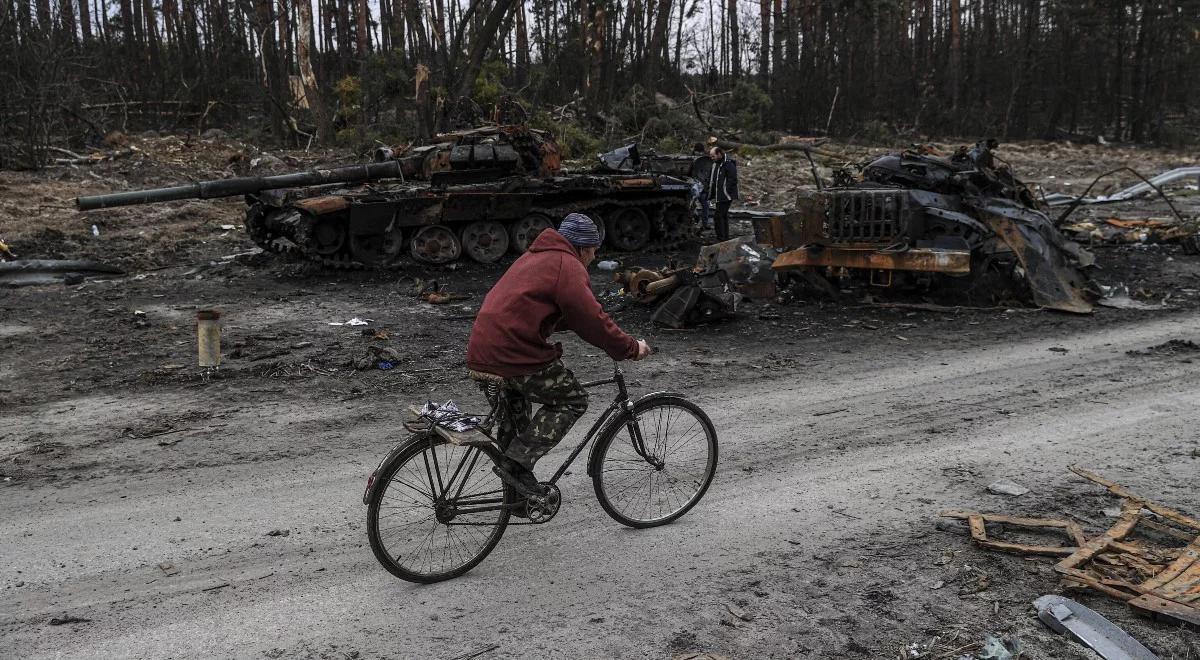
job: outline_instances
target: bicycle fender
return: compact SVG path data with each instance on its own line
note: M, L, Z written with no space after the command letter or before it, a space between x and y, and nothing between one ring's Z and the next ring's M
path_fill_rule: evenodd
M367 485L364 491L363 500L364 506L368 506L373 491L377 485L375 479L379 472L385 464L405 450L411 445L428 437L428 433L417 433L406 438L394 446L383 458L372 472L368 479Z
M602 437L611 432L616 432L609 430L617 426L623 426L628 420L631 411L642 403L654 398L666 398L687 399L683 393L670 391L655 391L641 396L631 401L612 416L596 437ZM587 468L587 476L593 477L598 460L597 451L597 443L593 443L589 453Z

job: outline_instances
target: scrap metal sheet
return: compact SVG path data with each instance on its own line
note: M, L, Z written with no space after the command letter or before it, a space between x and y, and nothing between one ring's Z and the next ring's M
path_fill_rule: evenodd
M1034 301L1040 307L1081 314L1091 313L1094 307L1085 295L1084 288L1088 280L1080 270L1076 264L1078 251L1070 248L1044 216L1012 204L990 201L977 207L983 220L1013 250L1025 271Z

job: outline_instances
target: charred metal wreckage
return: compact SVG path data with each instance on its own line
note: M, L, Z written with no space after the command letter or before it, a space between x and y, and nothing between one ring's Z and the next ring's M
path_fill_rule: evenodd
M833 187L800 194L797 211L782 217L764 218L754 222L758 243L783 251L773 264L776 272L803 272L806 276L857 273L879 286L919 283L949 288L967 299L1029 297L1041 307L1079 313L1090 313L1095 292L1084 270L1093 263L1092 255L1061 235L1026 186L992 154L997 142L988 140L962 149L947 157L924 150L910 150L881 157L857 166L860 176L847 169L837 173Z
M651 318L654 323L676 329L724 318L735 312L743 298L762 299L775 297L777 293L776 276L771 266L777 252L755 244L751 237L742 237L702 247L694 267L656 270L639 268L617 272L614 279L625 287L626 295L639 302L659 304Z
M542 229L556 225L569 212L584 212L597 221L608 247L629 253L651 246L673 247L694 235L693 181L684 174L671 174L682 165L667 159L642 158L635 144L604 156L593 171L573 175L563 172L558 146L550 133L517 124L488 126L439 135L432 144L404 149L398 154L389 149L376 150L376 163L272 176L233 178L148 190L77 198L80 210L187 199L245 196L247 207L245 223L249 236L266 251L291 254L329 266L387 268L398 264L406 252L420 262L442 264L457 260L463 252L476 261L492 264L508 252L522 253ZM671 171L655 170L656 163Z

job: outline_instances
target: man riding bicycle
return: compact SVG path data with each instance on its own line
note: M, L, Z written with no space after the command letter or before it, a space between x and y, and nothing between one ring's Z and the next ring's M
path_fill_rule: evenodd
M570 213L557 229L545 229L490 290L480 308L468 341L467 362L469 369L503 377L510 424L500 429L499 444L505 449L496 473L513 487L528 496L542 493L533 471L534 464L560 441L587 409L588 394L561 360L562 344L548 342L551 333L570 330L589 343L605 351L613 360L639 360L651 353L648 344L623 332L600 306L591 289L587 270L602 240L593 221L583 214ZM532 401L542 405L531 419Z

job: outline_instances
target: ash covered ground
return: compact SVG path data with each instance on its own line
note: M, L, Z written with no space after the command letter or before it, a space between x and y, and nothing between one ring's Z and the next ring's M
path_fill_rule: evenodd
M81 214L72 209L76 195L329 163L334 155L281 154L273 161L234 141L135 138L140 155L93 166L0 174L0 237L22 258L94 258L129 271L117 280L0 290L0 549L0 640L17 657L454 657L491 647L483 657L667 657L699 652L730 657L895 658L914 642L941 658L995 634L1017 636L1030 658L1089 658L1087 650L1045 630L1033 617L1032 599L1059 589L1051 560L993 554L972 546L963 528L938 520L946 508L1073 519L1097 535L1117 499L1066 470L1080 464L1183 512L1200 513L1200 449L1192 420L1200 395L1200 358L1183 341L1200 340L1200 260L1171 245L1096 246L1096 279L1164 310L1107 309L1079 317L1017 306L933 311L877 304L882 296L855 289L838 302L748 303L735 319L679 332L652 327L649 308L622 301L605 273L594 272L594 287L620 324L661 349L653 359L625 368L637 391L680 389L705 407L717 427L722 452L716 480L701 505L675 524L642 532L622 528L599 509L581 464L563 480L564 510L548 526L512 528L484 563L459 580L423 587L397 581L379 567L367 547L362 489L374 464L405 434L400 419L408 403L451 398L480 407L462 359L474 311L506 265L409 266L393 272L333 272L256 253L242 230L240 201L184 202ZM1199 160L1194 153L1029 143L1000 148L1019 176L1048 190L1081 191L1096 174L1124 164L1149 174ZM788 208L808 181L808 162L794 154L742 157L743 191L760 208ZM1200 658L1198 635L1138 617L1116 600L1081 591L1069 595L1107 616L1165 658ZM223 314L225 362L215 373L195 368L195 310L216 307ZM1161 200L1079 210L1079 218L1170 218ZM612 367L600 352L572 338L565 340L567 361L581 376L599 377ZM693 245L672 254L608 255L649 267L695 258ZM468 299L432 306L414 295L433 280ZM400 354L392 370L354 368L375 346ZM985 486L1004 477L1032 490L1016 498L989 493ZM570 446L604 404L598 391L590 412L564 444ZM1194 217L1200 198L1181 195L1175 204ZM371 331L329 324L369 318ZM51 626L67 615L88 620Z

